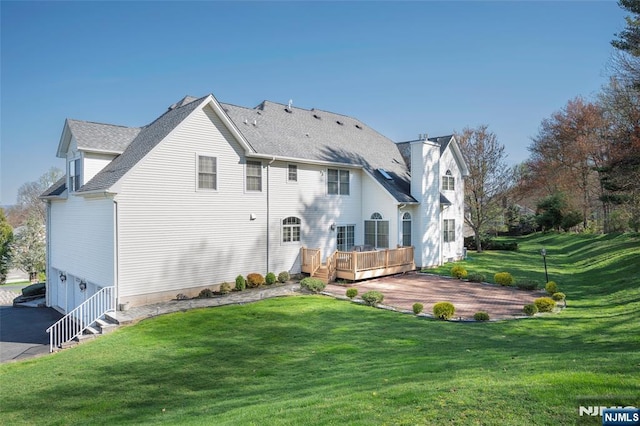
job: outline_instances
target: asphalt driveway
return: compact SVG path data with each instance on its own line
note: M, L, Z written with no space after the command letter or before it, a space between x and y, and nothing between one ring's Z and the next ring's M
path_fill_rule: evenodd
M63 316L52 308L13 307L8 302L12 295L6 290L0 290L4 294L0 295L0 339L0 362L24 359L48 353L49 349L49 337L45 330Z

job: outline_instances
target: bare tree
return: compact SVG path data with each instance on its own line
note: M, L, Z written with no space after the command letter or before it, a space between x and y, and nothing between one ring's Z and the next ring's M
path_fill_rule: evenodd
M59 179L62 175L62 171L58 168L52 167L36 181L24 183L18 190L18 209L22 210L22 217L27 218L30 216L31 212L34 212L41 221L41 223L45 223L46 217L46 210L45 205L39 197L43 192ZM18 212L14 212L16 215Z
M503 196L510 188L514 181L515 170L506 164L506 156L503 145L499 143L495 134L489 131L487 125L481 125L475 129L466 128L456 137L460 144L461 150L469 169L469 175L465 180L465 201L466 207L465 222L473 229L478 252L482 251L481 237L486 231L486 226L498 218L504 213Z
M32 211L23 229L17 234L11 247L12 253L12 264L16 267L28 273L31 281L37 281L39 273L44 272L45 268L46 255L45 240L45 227L37 215L37 212Z

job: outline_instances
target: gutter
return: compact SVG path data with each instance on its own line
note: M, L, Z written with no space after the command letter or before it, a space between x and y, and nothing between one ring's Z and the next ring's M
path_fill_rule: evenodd
M320 160L312 160L297 158L295 157L277 156L265 154L247 153L244 155L248 158L265 159L270 160L270 164L277 160L277 161L292 162L307 164L317 165L334 166L342 168L359 169L365 168L361 165L355 165L353 164L336 162Z

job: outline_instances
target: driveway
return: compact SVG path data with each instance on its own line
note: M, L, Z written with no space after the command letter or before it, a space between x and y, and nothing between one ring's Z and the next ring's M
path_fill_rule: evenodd
M19 295L19 289L15 291L7 290L7 286L0 289L0 362L24 359L48 353L49 349L49 337L45 330L63 316L60 313L50 308L13 307L11 303L14 297Z
M384 296L383 304L389 306L403 310L411 311L414 303L418 302L424 304L424 313L432 315L432 308L435 303L442 301L447 301L453 303L455 310L454 319L473 319L474 314L479 311L484 311L489 313L491 319L507 319L524 316L522 309L524 305L533 303L534 299L546 295L545 291L525 291L514 288L488 284L474 283L450 278L417 273L379 278L346 285L329 284L325 291L337 295L344 296L347 288L352 287L357 288L359 295L372 290L381 292Z

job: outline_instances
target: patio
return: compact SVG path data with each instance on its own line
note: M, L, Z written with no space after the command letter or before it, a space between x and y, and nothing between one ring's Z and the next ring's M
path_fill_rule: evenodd
M524 316L522 309L524 305L533 303L534 299L547 295L544 291L525 291L514 288L489 284L475 283L444 277L419 273L410 273L401 275L391 276L353 283L345 284L329 283L326 288L325 292L338 296L344 296L347 288L353 287L358 289L359 296L368 291L380 291L384 296L383 304L402 310L411 311L414 303L418 302L424 305L424 313L432 315L432 308L435 303L442 301L452 302L456 309L454 318L466 320L473 319L473 315L479 311L484 311L489 313L491 319L511 319Z

